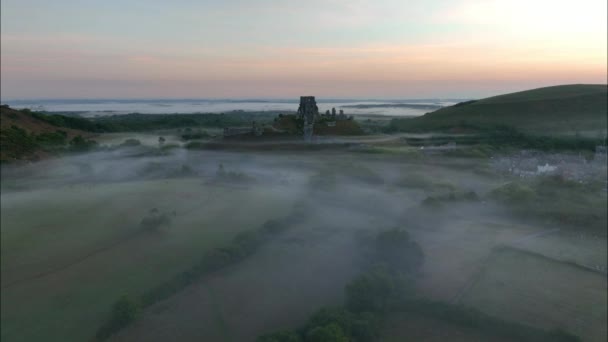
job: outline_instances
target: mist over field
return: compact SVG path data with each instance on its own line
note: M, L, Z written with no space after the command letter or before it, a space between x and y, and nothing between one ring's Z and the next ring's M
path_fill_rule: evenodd
M163 99L131 100L127 99L55 100L7 100L12 107L21 109L26 108L41 111L76 113L85 117L116 115L133 113L154 114L179 113L218 113L236 111L293 111L298 99ZM406 116L415 116L422 115L430 110L453 104L461 100L451 99L406 99L402 100L358 99L321 99L319 103L321 112L335 108L342 108L349 114L364 114Z
M608 4L607 0L481 0L134 1L0 0L0 341L17 342L606 342L608 337Z
M464 158L422 153L418 148L398 147L399 153L370 153L363 150L280 151L196 150L174 147L161 149L151 143L139 145L107 148L92 152L42 160L34 164L2 166L2 338L7 340L24 341L92 338L109 315L114 302L125 295L147 303L136 322L112 334L109 340L250 340L276 330L296 328L322 306L340 306L345 299L344 287L363 271L370 252L365 242L387 229L404 229L425 255L412 283L416 297L475 307L502 319L528 324L530 319L542 330L563 329L594 341L605 337L606 300L605 189L599 172L583 184L555 182L546 175L527 181L499 170L492 159ZM282 229L264 239L248 256L228 267L200 274L181 286L172 279L184 272L190 272L215 249L227 246L241 234L257 231L270 222L278 222ZM527 190L544 209L529 208L523 213L510 196L527 196ZM386 323L381 337L404 336L396 317ZM559 206L549 207L551 190L578 195L561 199ZM529 296L522 289L534 296L537 305L521 314L517 305ZM157 300L145 302L168 281L176 288ZM549 268L573 278L571 284L549 272ZM581 276L589 277L584 286L573 280ZM493 275L495 265L501 264L501 275ZM499 337L492 332L481 332L486 338ZM523 188L511 193L513 184ZM564 310L547 309L555 305Z

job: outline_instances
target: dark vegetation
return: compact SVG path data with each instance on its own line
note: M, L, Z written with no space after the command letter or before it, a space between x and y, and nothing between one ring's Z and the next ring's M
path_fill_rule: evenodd
M158 231L161 227L170 225L173 217L176 216L176 212L168 213L161 213L158 209L154 208L149 211L151 212L141 220L140 225L143 229L151 231Z
M315 120L314 129L315 135L362 135L364 133L357 121L353 120L353 119L333 121L324 117L320 117L316 122ZM295 115L280 115L274 119L273 126L275 129L280 130L293 135L301 135L303 132L303 128L304 124L303 120ZM331 122L335 124L332 127L327 124Z
M437 136L426 138L407 138L406 142L410 145L415 146L442 145L453 142L459 145L479 145L478 152L474 156L483 157L498 150L532 149L546 151L559 151L568 150L577 151L581 150L594 151L597 145L606 145L607 141L605 136L587 137L580 135L568 135L554 136L524 133L513 127L502 125L485 126L462 121L454 124L430 125L411 126L411 130L407 129L404 131L417 132L437 131L450 133L457 132L464 132L464 135ZM395 124L395 118L387 128L388 132L403 131ZM458 153L469 153L465 151L454 150L447 152L459 157Z
M603 236L607 234L606 229L608 222L606 207L608 206L605 187L594 182L582 183L563 179L557 176L546 176L528 180L515 181L504 185L494 190L489 194L490 198L506 205L517 217L535 219L551 224L558 224L570 226L577 229L586 231Z
M92 118L91 119L57 114L44 113L31 113L37 118L58 127L66 127L85 131L101 133L106 132L130 132L193 127L212 127L221 128L233 126L249 126L253 120L262 124L272 122L272 119L279 113L273 112L236 112L216 114L212 113L188 114L136 114L116 115Z
M95 143L88 139L88 133L83 131L67 128L55 126L36 118L35 114L28 110L16 111L3 104L0 108L1 123L0 132L0 160L5 161L9 161L23 159L28 159L35 160L44 155L55 154L62 152L74 152L85 151L95 147Z
M348 105L344 105L340 108L357 108L361 109L374 108L402 108L423 109L432 110L441 108L443 107L439 105L425 104L417 104L395 103L386 103L382 104L368 104Z
M45 132L37 134L29 132L13 124L9 129L3 129L0 133L0 143L3 154L3 160L20 159L33 154L38 151L53 152L67 151L78 152L88 151L97 146L96 142L90 139L86 139L79 135L74 137L68 141L66 132L59 130L52 132Z

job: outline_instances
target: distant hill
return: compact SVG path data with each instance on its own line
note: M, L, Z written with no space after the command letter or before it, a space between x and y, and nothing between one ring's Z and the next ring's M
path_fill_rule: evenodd
M3 104L0 108L0 161L4 162L14 160L24 159L29 160L39 159L48 155L51 150L56 147L63 147L72 139L77 136L90 137L91 133L79 130L56 126L38 118L28 111L22 111L13 109Z
M501 125L509 126L527 133L545 135L579 134L590 136L596 136L606 130L608 111L607 101L608 95L608 85L595 85L577 84L547 87L492 97L474 101L468 101L434 111L417 118L403 119L396 119L391 122L391 129L397 131L412 131L453 130Z

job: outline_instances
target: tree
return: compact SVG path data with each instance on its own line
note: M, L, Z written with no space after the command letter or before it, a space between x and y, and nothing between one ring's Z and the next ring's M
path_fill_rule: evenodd
M334 323L323 326L319 326L314 328L307 333L306 340L308 342L348 342L349 340L340 326Z
M302 340L300 336L296 333L292 331L278 331L278 332L265 335L258 337L256 341L259 342L301 342Z
M399 283L398 279L388 272L385 267L376 267L368 272L358 276L347 285L345 289L346 295L346 307L353 312L382 312L386 311L391 303L396 301L402 297L400 294L402 290Z
M81 151L79 152L87 151L91 149L97 145L97 142L93 140L87 140L82 137L82 136L78 135L73 138L70 142L70 147L75 151Z
M109 319L97 332L97 338L101 340L106 338L133 322L138 317L140 310L140 306L133 300L124 294L113 304L111 315Z
M420 247L415 241L411 240L406 230L396 228L379 233L375 238L374 262L386 265L391 272L401 272L407 274L413 274L418 271L424 260L424 255Z

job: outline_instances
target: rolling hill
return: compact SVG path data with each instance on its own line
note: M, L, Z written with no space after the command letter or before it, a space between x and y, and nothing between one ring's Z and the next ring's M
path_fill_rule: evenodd
M48 155L51 150L55 147L64 145L76 136L88 137L92 136L92 133L79 130L56 126L49 123L34 116L30 112L15 110L3 104L0 108L0 161L4 162L14 160L36 160Z
M417 118L403 119L394 119L391 123L391 130L396 131L434 131L456 130L460 128L482 128L500 125L505 125L530 134L549 135L579 134L596 138L600 134L605 134L607 122L608 110L607 102L608 92L608 85L600 85L574 84L546 87L487 98L475 101L464 102L429 113Z

